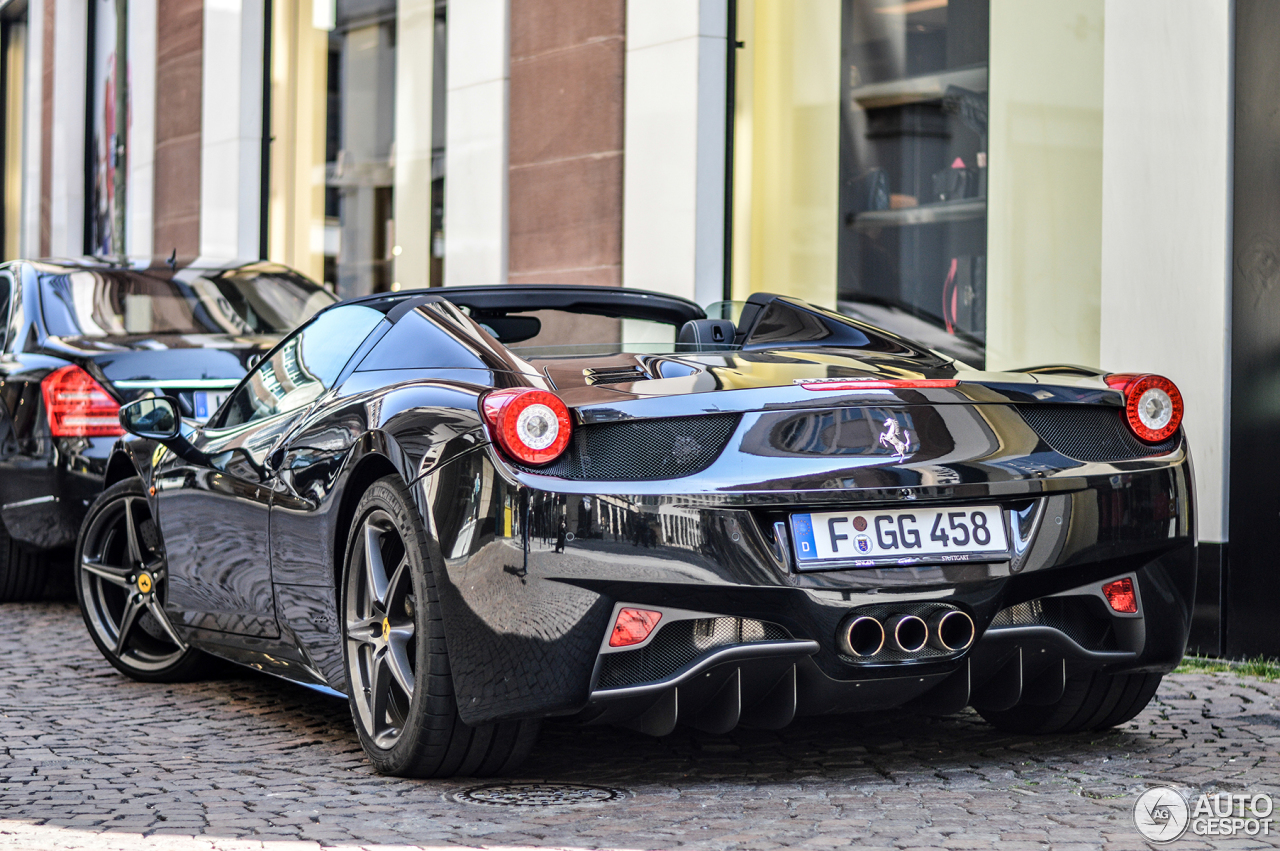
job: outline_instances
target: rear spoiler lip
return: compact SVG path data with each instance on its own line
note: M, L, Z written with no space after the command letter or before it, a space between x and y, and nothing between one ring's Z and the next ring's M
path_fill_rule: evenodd
M955 387L868 389L815 393L799 385L717 390L691 394L647 395L608 388L613 399L600 399L599 388L575 388L556 392L583 424L628 420L809 409L818 410L854 406L897 408L922 405L1039 405L1043 404L1100 405L1121 409L1124 403L1121 394L1108 388L1085 388L988 382L967 382L961 379Z

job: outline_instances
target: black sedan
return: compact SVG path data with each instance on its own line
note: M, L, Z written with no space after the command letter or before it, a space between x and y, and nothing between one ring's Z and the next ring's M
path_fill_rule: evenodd
M203 426L188 421L178 399L145 398L120 409L127 430L79 537L77 587L89 632L113 666L142 681L198 677L211 654L349 698L360 740L378 772L414 776L487 775L512 770L532 744L541 718L562 717L665 735L682 723L717 735L740 725L777 729L804 715L895 709L949 714L970 705L1001 729L1059 734L1110 727L1138 714L1184 651L1194 587L1193 482L1178 390L1167 378L1048 366L1007 373L977 372L900 337L789 297L754 294L733 323L675 297L607 287L468 287L370 297L330 307L268 354Z
M73 546L88 505L101 491L111 448L123 433L117 415L120 403L145 395L165 394L175 399L185 417L204 420L244 375L250 362L278 343L284 334L336 299L320 286L285 268L267 264L212 265L157 261L115 263L89 260L16 262L0 266L0 503L0 602L29 599L44 588L50 552Z

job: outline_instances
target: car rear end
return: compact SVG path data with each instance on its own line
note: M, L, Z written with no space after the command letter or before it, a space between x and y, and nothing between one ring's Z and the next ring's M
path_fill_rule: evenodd
M787 380L794 352L678 358L689 370L665 379L662 365L638 357L636 380L594 387L594 370L545 364L563 411L544 397L525 431L542 439L568 416L571 433L554 459L524 454L519 427L488 411L493 445L454 463L428 489L447 578L444 585L446 633L468 637L449 646L464 718L471 721L559 713L664 734L680 723L719 733L740 723L775 728L803 715L908 707L953 712L971 704L992 711L1059 700L1067 681L1086 672L1163 672L1175 667L1184 649L1194 587L1195 544L1191 464L1175 387L1138 376L1103 377L1082 373L893 375L892 370L854 369L797 363L801 377Z

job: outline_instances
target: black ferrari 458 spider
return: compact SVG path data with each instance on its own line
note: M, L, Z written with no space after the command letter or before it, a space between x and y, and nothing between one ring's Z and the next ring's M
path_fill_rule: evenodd
M379 772L412 776L489 775L511 770L531 746L542 718L560 717L666 735L679 724L718 734L740 725L777 729L804 715L894 709L950 714L970 705L1001 729L1054 734L1118 725L1139 713L1184 652L1196 571L1192 474L1178 389L1159 375L1105 374L1066 365L1002 373L976 371L895 335L789 297L755 294L730 322L676 297L625 289L533 285L444 289L359 298L326 309L264 357L205 425L184 421L180 402L159 396L124 405L119 418L129 432L79 536L77 586L88 630L110 663L137 680L164 681L198 676L211 654L347 697L368 758Z

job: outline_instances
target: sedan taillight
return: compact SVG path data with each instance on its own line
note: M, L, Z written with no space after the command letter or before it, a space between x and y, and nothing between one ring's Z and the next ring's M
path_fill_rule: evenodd
M1150 374L1110 374L1105 377L1106 383L1125 397L1125 419L1133 433L1141 440L1154 443L1167 439L1176 432L1182 421L1184 409L1182 396L1173 382L1162 376Z
M119 422L119 405L94 378L78 365L68 365L51 372L41 381L41 389L52 435L58 437L120 436L126 434Z

